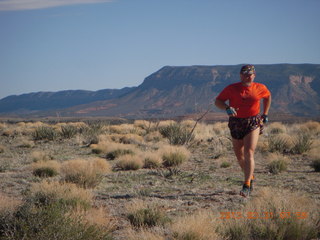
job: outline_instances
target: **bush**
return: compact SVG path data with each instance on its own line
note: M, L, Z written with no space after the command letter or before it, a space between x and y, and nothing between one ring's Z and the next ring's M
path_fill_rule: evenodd
M125 156L120 157L115 166L117 168L121 170L137 170L143 167L143 161L141 157L137 156L123 155Z
M203 210L192 214L180 217L171 225L174 240L206 240L221 239L225 239L217 235L216 231L217 227L217 223L215 218L211 212Z
M64 138L69 139L74 137L78 132L78 130L76 126L70 125L64 125L66 126L61 126L61 136Z
M320 172L320 159L316 159L312 161L314 162L311 163L311 167L313 167L316 172Z
M268 165L269 172L275 174L277 174L286 170L287 168L287 162L285 160L281 159L277 160L275 160L271 161Z
M182 147L174 147L166 146L161 149L162 157L163 161L163 165L166 167L175 167L180 165L184 162L187 161L190 155L190 153L186 148Z
M160 127L159 131L162 135L162 136L167 138L168 139L170 144L175 145L183 145L190 141L191 141L195 138L194 134L185 127L180 124L176 123L174 123L167 126Z
M35 176L42 177L52 177L58 175L59 169L60 169L60 165L58 162L54 161L41 161L32 164L33 173Z
M224 219L219 229L226 239L239 240L245 239L270 240L278 239L279 240L285 240L316 239L319 235L319 209L317 204L310 199L305 198L299 193L295 194L288 191L279 189L276 191L273 189L264 188L258 192L256 196L247 203L242 212L239 213L243 216L237 219L228 218Z
M61 204L67 209L78 207L85 209L88 209L91 205L92 200L92 196L91 192L90 192L85 189L77 187L76 185L71 183L67 183L51 182L44 181L42 182L33 184L31 187L30 192L28 196L28 201L35 204L35 205L44 206L55 204Z
M0 228L4 228L0 235L0 239L13 240L17 239L36 240L42 240L44 239L51 240L112 240L110 233L95 225L86 224L81 221L81 218L75 219L66 214L65 209L58 204L53 204L45 206L35 206L31 204L26 204L17 210L14 216L6 218L4 222L1 222Z
M292 145L291 139L290 136L283 134L282 135L270 136L268 140L268 145L270 153L271 152L288 153L291 151Z
M150 169L154 168L158 168L162 166L163 161L159 153L155 152L156 153L151 153L145 153L144 156L142 156L144 160L144 168L150 168Z
M57 139L58 135L58 133L54 128L45 126L43 126L36 128L36 129L32 134L34 140L47 140L52 141Z
M52 177L58 175L58 173L55 169L48 167L41 167L39 168L38 168L34 170L33 171L33 175L40 177Z
M134 152L130 149L117 149L107 153L106 158L110 160L113 160L121 156L129 154L130 155L134 155Z
M104 174L111 171L111 168L109 164L105 159L99 158L94 158L86 160L82 159L76 159L67 161L62 164L62 171L65 181L74 183L82 187L87 188L92 188L96 186L100 183L103 178Z
M165 223L169 221L168 217L166 217L164 213L158 209L156 208L142 208L144 209L139 209L134 212L128 214L128 218L130 222L133 226L138 228L143 227L151 227L164 225Z
M310 134L302 133L300 133L293 142L293 146L290 152L294 154L301 154L306 152L310 150L311 148L312 143L311 136Z

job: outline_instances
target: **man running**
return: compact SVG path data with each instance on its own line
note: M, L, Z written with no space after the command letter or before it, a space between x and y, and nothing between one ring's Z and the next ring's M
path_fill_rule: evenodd
M231 84L222 90L215 100L215 104L219 109L226 110L229 117L229 121L228 125L232 137L233 149L239 164L244 174L244 183L240 195L244 197L248 197L253 189L254 169L255 165L254 158L254 154L258 139L263 130L263 123L268 122L268 114L271 103L271 93L264 84L253 82L256 76L255 66L251 65L243 65L240 71L240 82ZM263 114L260 116L260 100L263 99Z

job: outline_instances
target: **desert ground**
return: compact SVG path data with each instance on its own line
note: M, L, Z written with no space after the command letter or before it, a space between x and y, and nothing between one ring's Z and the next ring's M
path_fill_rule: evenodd
M239 192L243 183L243 174L233 153L229 131L226 122L209 123L191 120L177 121L157 121L138 120L115 124L110 121L54 122L0 122L0 239L84 239L177 239L181 240L216 239L315 239L320 238L320 139L320 123L316 121L285 124L280 122L272 122L265 125L264 134L260 136L255 155L255 172L254 189L249 198L240 197Z

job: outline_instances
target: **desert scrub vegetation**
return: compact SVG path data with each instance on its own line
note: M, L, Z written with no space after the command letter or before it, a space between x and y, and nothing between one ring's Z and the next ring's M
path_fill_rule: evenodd
M142 168L144 164L143 161L142 157L141 157L138 155L122 155L124 156L120 156L116 162L115 167L116 170L137 170Z
M126 144L114 142L110 140L103 140L96 144L91 144L90 146L92 150L93 153L98 154L105 154L105 157L110 160L114 160L120 156L128 154L133 155L134 155L137 150L136 146L131 144Z
M92 207L92 194L86 190L78 187L74 184L42 181L44 182L33 184L25 199L18 202L16 200L0 195L0 239L13 240L19 239L34 240L40 240L44 239L55 240L72 240L76 239L83 240L91 239L96 240L112 240L111 232L114 227L109 216L99 208Z
M127 204L126 209L127 207L127 217L131 225L136 228L152 227L157 226L163 226L171 220L166 216L166 215L164 211L158 206L156 204L152 204L145 202L141 200L138 200L131 203Z
M36 128L32 134L33 140L37 141L42 140L44 140L53 141L57 139L59 135L58 131L54 128L49 126L41 126L37 128Z
M274 122L269 124L268 125L268 126L266 130L267 133L270 134L274 135L279 134L283 134L287 132L286 126L283 124L279 122Z
M190 153L188 149L187 151L187 148L183 146L167 146L165 145L161 147L159 151L162 157L164 167L175 167L180 166L180 165L188 160L190 156Z
M32 184L27 196L28 201L33 203L37 205L44 205L61 204L66 208L70 208L70 209L78 207L82 209L90 209L93 199L93 195L89 190L79 187L75 184L71 183L60 182L54 181L48 181L44 180L40 182Z
M241 212L238 212L239 217L231 218L224 218L223 223L219 227L219 232L228 239L236 240L249 239L265 239L263 240L284 239L296 240L305 239L316 239L319 235L319 209L314 202L298 193L293 193L285 190L276 192L270 188L263 188L258 193L256 197L249 201Z
M48 161L41 161L33 163L32 162L31 168L32 166L32 171L33 175L44 178L47 177L53 177L58 175L59 173L61 164L59 162L52 160Z
M41 240L45 239L52 240L85 240L89 239L94 240L113 240L109 231L94 224L89 224L81 219L72 218L70 215L66 214L65 209L58 204L46 206L35 206L26 204L13 213L14 216L7 217L3 223L1 223L3 229L0 233L0 239L13 240L19 239L34 240Z
M191 214L182 216L176 219L175 220L170 227L172 234L172 239L175 240L206 240L223 239L217 232L218 223L216 218L212 212L203 210L201 210Z
M87 188L93 188L99 184L102 180L104 175L105 174L111 171L111 167L109 163L105 159L99 158L91 158L87 159L75 159L66 161L62 163L61 170L64 180L68 182L74 183L82 187Z
M277 174L282 172L286 170L287 170L288 163L289 161L287 157L281 154L277 153L270 153L267 158L269 162L267 166L268 167L268 171L273 174Z
M290 135L286 134L277 134L279 135L271 136L268 139L268 151L270 152L289 153L293 146L292 139L292 138Z
M161 133L163 137L167 138L170 144L175 145L183 145L194 139L194 134L190 131L192 130L183 125L178 123L173 123L175 124L170 124L166 126L163 126L159 128L159 132Z
M143 165L144 168L149 168L151 169L156 168L160 168L162 166L163 162L162 158L159 152L160 151L153 151L151 152L141 152L140 155L144 162Z

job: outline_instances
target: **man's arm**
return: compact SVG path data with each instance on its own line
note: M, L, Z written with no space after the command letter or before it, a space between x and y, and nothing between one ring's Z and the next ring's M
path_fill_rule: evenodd
M269 110L271 105L271 95L270 93L269 97L263 99L263 115L268 115Z
M215 101L216 108L217 107L222 110L226 110L227 107L229 107L224 101L217 99Z
M224 101L217 99L215 100L215 104L219 109L223 110L227 110L226 111L229 116L231 116L235 117L237 114L236 110L232 107L231 107L224 102Z

